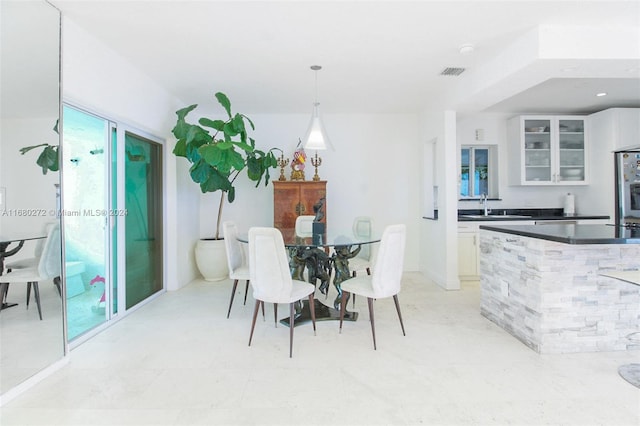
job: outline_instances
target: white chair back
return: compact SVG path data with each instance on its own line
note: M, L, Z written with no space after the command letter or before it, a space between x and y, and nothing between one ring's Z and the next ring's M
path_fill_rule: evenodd
M364 239L371 237L373 233L373 222L371 218L367 216L359 216L354 219L353 226L353 232L355 236L360 237ZM373 260L372 244L365 244L361 246L361 250L357 256L358 257L369 261Z
M244 254L240 243L237 239L237 227L234 221L225 221L223 224L224 242L226 250L229 273L231 274L244 264Z
M313 223L315 219L315 215L303 215L296 218L295 229L296 236L304 238L311 237L313 236Z
M377 253L374 269L372 275L372 285L376 298L390 297L400 292L406 239L406 226L402 224L387 226L383 233Z
M62 258L61 253L62 249L61 244L59 223L56 223L49 227L48 228L48 232L38 264L38 273L41 278L53 278L61 275L61 268Z
M249 257L250 277L254 299L269 303L281 303L291 297L293 283L289 268L288 257L286 252L282 235L278 229L265 227L254 227L249 229Z
M42 239L38 239L36 243L36 245L34 249L34 257L38 258L38 260L41 256L44 249L45 241L46 243L46 238ZM43 228L44 233L48 235L50 228L56 225L57 222L46 222Z

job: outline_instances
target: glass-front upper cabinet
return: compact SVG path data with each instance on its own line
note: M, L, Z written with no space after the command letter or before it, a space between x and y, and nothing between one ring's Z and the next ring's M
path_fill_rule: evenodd
M587 154L586 147L585 118L578 116L519 116L508 121L508 142L510 154L510 175L514 184L527 185L582 185L587 183L586 158Z

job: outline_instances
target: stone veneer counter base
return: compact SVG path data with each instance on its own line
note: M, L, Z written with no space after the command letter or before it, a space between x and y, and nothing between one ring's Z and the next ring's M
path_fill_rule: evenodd
M640 286L601 275L608 272L640 270L640 245L631 240L618 244L568 244L534 237L502 232L498 227L480 227L481 314L503 328L538 353L565 353L640 349L640 344L626 337L640 330Z

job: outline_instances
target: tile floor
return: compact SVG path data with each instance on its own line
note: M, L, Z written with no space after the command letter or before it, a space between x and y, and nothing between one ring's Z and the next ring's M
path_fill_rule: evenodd
M71 352L69 364L1 408L1 425L289 425L348 425L487 424L640 425L640 391L616 374L620 364L640 361L640 351L553 355L538 355L479 314L479 289L470 283L460 291L447 292L426 281L420 273L406 273L400 297L407 334L403 338L391 299L375 301L378 350L373 351L365 299L359 298L356 307L361 320L345 324L343 334L338 334L338 322L321 322L314 337L310 324L295 328L294 357L288 358L288 327L274 327L272 306L267 306L267 322L258 321L252 347L247 346L253 300L250 295L245 307L239 292L229 320L225 318L231 281L213 283L194 281L179 291L166 293ZM278 313L287 317L287 309L281 305Z

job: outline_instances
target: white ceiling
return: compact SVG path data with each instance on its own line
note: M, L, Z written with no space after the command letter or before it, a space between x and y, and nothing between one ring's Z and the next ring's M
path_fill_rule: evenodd
M437 103L459 110L474 109L459 93L466 80L474 78L474 72L494 60L518 38L540 25L616 28L631 27L640 40L640 1L333 1L158 1L50 0L62 13L64 18L73 21L124 57L186 104L211 102L213 92L222 91L228 94L235 108L247 113L310 112L314 94L314 74L309 65L320 64L324 68L318 73L319 97L324 112L410 112L423 110ZM478 109L499 112L593 112L612 106L640 106L640 52L632 51L624 63L627 73L621 79L620 61L610 60L612 71L607 79L600 68L597 79L585 73L561 71L545 75L543 81L528 89L517 82L504 82L497 97ZM444 67L466 67L466 71L459 77L439 76ZM458 47L471 42L476 50L470 55L460 55ZM608 97L595 98L595 91L608 91ZM579 68L587 62L581 58L571 58Z

